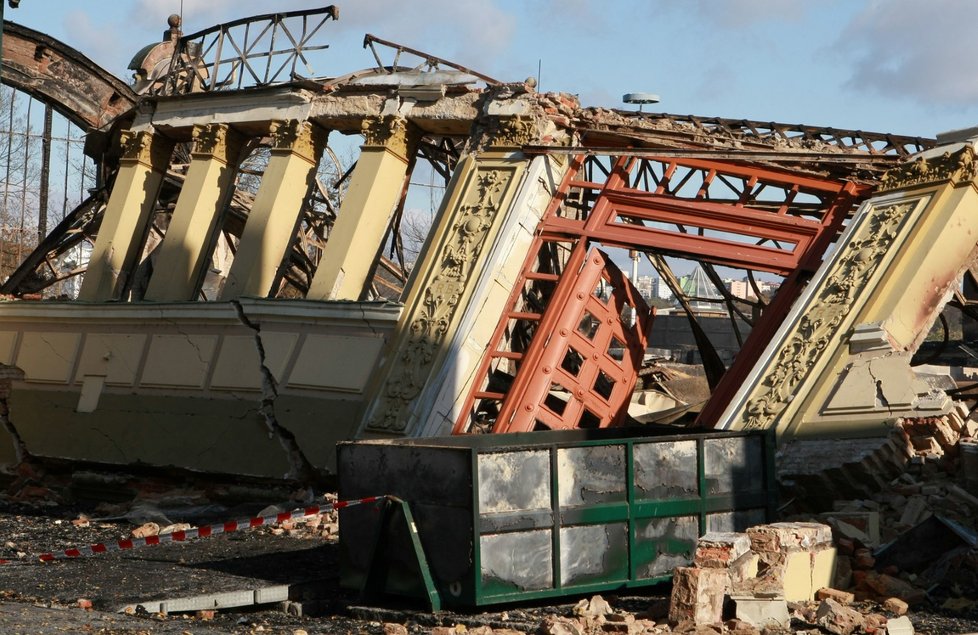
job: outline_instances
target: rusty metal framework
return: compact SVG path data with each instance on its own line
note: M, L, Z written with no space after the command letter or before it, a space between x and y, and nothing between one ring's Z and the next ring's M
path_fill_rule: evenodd
M593 248L586 252L586 242L579 241L565 266L565 271L547 310L541 317L539 331L549 336L534 338L523 360L525 371L518 375L493 426L492 432L521 432L543 429L600 428L619 424L625 413L618 405L630 399L643 360L652 313L637 290L605 253Z
M151 94L172 95L201 91L220 91L273 85L316 76L310 65L309 54L327 49L329 44L314 44L313 39L325 28L327 21L339 19L339 11L334 5L318 9L266 14L242 19L218 25L180 38L175 50L167 75L151 89ZM304 74L300 72L300 63L304 69Z
M549 305L563 305L558 293L563 277L576 275L574 256L586 245L599 244L642 251L661 264L665 255L693 258L709 265L720 265L787 276L778 294L766 310L736 361L736 368L746 370L759 353L764 331L776 326L841 229L852 207L872 189L842 180L806 176L795 171L754 164L657 155L648 150L643 156L635 153L577 155L543 219L517 285L498 324L453 432L460 433L506 427L520 386L543 380L533 375L541 370L526 360L538 339L552 337L541 321ZM604 410L592 413L602 421L620 420L628 398L607 402ZM706 366L711 385L718 386L725 369ZM725 378L742 372L734 369Z
M456 63L407 46L379 38L371 34L366 34L363 41L364 48L369 48L377 64L377 70L382 73L389 74L400 71L432 72L444 69L450 69L466 73L484 81L489 85L496 85L502 82ZM388 61L384 61L382 53L394 56ZM409 56L407 61L401 58L405 54Z

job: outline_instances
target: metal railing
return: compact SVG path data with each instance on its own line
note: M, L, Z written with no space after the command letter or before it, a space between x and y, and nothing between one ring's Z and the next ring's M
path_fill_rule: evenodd
M169 72L160 82L150 89L151 94L168 95L229 90L266 86L315 76L308 54L326 50L330 45L313 43L328 21L338 19L338 9L332 5L324 8L260 15L221 24L180 38L175 49ZM300 63L304 73L300 74Z

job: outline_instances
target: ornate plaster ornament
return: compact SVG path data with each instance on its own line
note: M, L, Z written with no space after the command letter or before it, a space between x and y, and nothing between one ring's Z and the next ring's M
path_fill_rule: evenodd
M169 140L156 135L152 132L147 130L139 131L123 130L120 134L120 141L122 149L122 161L141 163L153 169L165 170L169 163L174 144Z
M288 120L289 121L275 120L270 123L270 133L272 140L272 152L290 152L313 163L317 163L321 152L325 145L326 131L312 124L308 121Z
M537 129L534 118L526 115L498 116L490 122L487 132L487 140L490 148L519 148L537 141Z
M240 149L240 143L238 135L225 124L217 123L209 124L197 124L193 126L192 135L194 146L191 156L205 158L215 158L227 164L236 161L237 153Z
M949 181L954 187L961 183L972 182L978 174L978 162L971 146L967 145L955 153L946 152L939 157L927 159L921 157L885 172L877 191L882 192L929 186Z
M413 154L415 145L421 136L415 128L403 117L395 115L387 115L389 116L364 118L361 124L361 132L365 138L363 148L382 148L387 150L406 161Z
M874 208L858 232L846 246L822 285L819 295L811 302L792 333L780 348L780 352L746 405L742 415L742 428L747 429L763 429L771 427L793 398L798 387L818 361L835 337L842 322L854 309L854 303L867 286L879 263L897 235L897 230L903 218L914 208L916 200Z
M420 395L429 377L432 366L456 315L466 287L474 273L474 266L485 246L489 232L499 212L503 194L514 173L511 169L477 168L451 228L440 247L435 273L425 289L415 317L410 324L406 341L399 349L395 363L396 368L388 379L383 400L367 426L368 431L401 432L407 427L410 403Z

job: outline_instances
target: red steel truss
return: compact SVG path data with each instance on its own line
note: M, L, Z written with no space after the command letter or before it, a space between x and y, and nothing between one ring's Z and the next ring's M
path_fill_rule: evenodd
M548 349L543 342L552 341L557 320L550 313L577 316L579 311L566 305L570 291L579 289L565 278L578 279L586 250L594 243L653 254L690 258L702 262L786 276L773 301L766 307L734 363L717 386L700 420L709 425L712 413L719 412L753 364L841 228L854 205L867 196L871 188L848 181L808 175L796 171L734 161L634 154L623 155L590 153L575 156L569 170L542 219L519 278L494 333L453 432L508 431L567 426L570 418L553 418L544 404L556 398L548 392L554 370L565 354L559 343ZM609 425L622 420L632 389L601 400L589 399L585 424ZM620 385L634 386L638 366L626 366ZM536 413L513 424L518 408ZM630 291L623 285L618 291L626 302ZM650 320L649 310L643 307L642 324ZM583 387L560 385L571 393Z
M593 249L585 255L585 242L579 242L569 260L554 297L541 321L539 332L549 336L534 338L527 352L523 371L517 376L493 428L493 432L512 432L529 431L542 427L553 429L605 427L618 424L625 412L616 406L629 401L643 359L652 313L635 288L603 252Z

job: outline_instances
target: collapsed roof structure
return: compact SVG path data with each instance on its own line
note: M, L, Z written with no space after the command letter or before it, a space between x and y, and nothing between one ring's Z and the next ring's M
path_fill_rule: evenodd
M119 464L133 463L279 478L303 478L332 469L338 440L621 426L642 368L654 312L614 262L613 250L630 250L646 257L686 311L711 392L693 424L718 429L775 429L781 442L814 435L879 435L897 417L948 413L952 406L947 379L914 371L910 361L948 301L970 312L961 276L973 287L977 229L974 141L968 132L937 140L801 125L581 107L572 94L536 92L534 81L503 82L415 49L366 35L375 65L337 77L302 77L298 71L340 15L336 7L252 17L184 36L173 18L164 41L141 51L132 62L137 81L131 88L59 41L7 22L3 44L3 81L38 96L87 130L86 153L99 168L96 189L28 254L0 290L17 300L0 304L0 357L12 387L0 464L14 464L26 455ZM694 260L722 297L730 320L750 323L751 331L729 369L716 353L672 267L673 257ZM444 180L444 195L412 263L406 207L422 165ZM739 269L755 287L761 274L782 280L773 299L742 300L724 290L718 267ZM336 138L363 136L356 162L345 166L331 146ZM76 298L37 300L67 278L83 279ZM64 263L84 244L88 263Z

